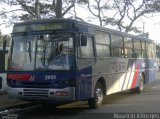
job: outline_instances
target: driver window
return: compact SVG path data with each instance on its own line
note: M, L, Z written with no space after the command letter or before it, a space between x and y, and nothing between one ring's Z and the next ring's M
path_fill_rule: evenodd
M95 61L94 55L93 44L93 37L89 36L86 36L85 39L81 40L83 39L80 39L79 46L78 61L78 66L79 68L83 68L88 66L94 63ZM86 38L86 42L85 40Z
M93 58L94 57L93 48L93 41L92 37L88 36L87 35L87 39L85 40L87 40L86 45L84 45L82 46L81 44L81 57L89 58Z
M69 40L67 41L63 41L58 44L58 48L57 49L59 53L65 55L69 54L73 54L73 38L69 38Z

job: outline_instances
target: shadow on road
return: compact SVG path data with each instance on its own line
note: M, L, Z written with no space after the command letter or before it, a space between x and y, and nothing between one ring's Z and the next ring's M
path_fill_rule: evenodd
M84 111L90 109L87 107L76 107L60 108L58 107L56 108L49 106L48 107L43 105L39 105L39 106L33 108L29 108L24 110L22 110L15 114L18 114L18 117L21 119L47 119L51 117L53 118L51 119L56 118L56 119L59 118L65 118L79 115L84 112Z
M87 101L79 101L77 102L76 102L60 106L55 108L55 107L44 105L39 105L33 108L29 108L24 110L19 111L18 114L20 118L25 119L42 119L51 117L58 118L63 117L63 118L76 116L79 115L80 115L86 111L90 110L89 106L87 105ZM108 104L112 104L118 102L118 101L123 99L134 95L129 92L122 92L124 93L120 93L109 95L110 96L105 96L104 104L102 105Z
M104 102L103 100L103 104L112 104L117 103L122 100L125 99L132 97L130 96L138 95L138 94L128 91L124 91L126 92L122 92L113 94L106 96L105 97Z

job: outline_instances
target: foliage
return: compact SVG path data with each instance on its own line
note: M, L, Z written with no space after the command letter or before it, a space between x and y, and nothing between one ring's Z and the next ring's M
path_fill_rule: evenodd
M135 32L139 32L141 31L137 29L139 28L134 27L134 23L139 19L145 15L152 13L159 12L160 10L160 1L158 0L120 0L94 0L94 2L88 1L87 6L88 9L95 18L98 19L101 26L113 25L117 27L118 30L126 32L134 31Z
M1 0L0 3L10 7L12 9L8 10L7 8L3 7L0 12L0 16L4 21L4 23L8 23L11 24L18 21L25 21L40 18L51 18L55 17L57 18L61 18L70 13L72 18L83 20L83 19L78 16L75 9L76 5L80 6L84 8L90 12L93 17L89 18L96 19L99 21L99 25L104 26L112 25L116 27L117 29L121 31L128 32L132 31L139 32L138 28L134 27L134 23L139 19L145 15L152 13L152 14L155 13L160 12L160 0Z
M60 18L65 16L68 12L69 10L73 8L75 4L75 0L1 0L0 3L3 4L10 6L13 9L9 10L3 7L3 10L0 11L0 16L3 18L8 18L12 19L12 22L19 21L24 21L38 18L47 18L56 17ZM39 13L39 17L38 15Z
M0 33L0 47L4 46L3 45L3 41L5 37L7 41L7 46L9 46L9 44L11 37L8 35L2 35L1 30Z

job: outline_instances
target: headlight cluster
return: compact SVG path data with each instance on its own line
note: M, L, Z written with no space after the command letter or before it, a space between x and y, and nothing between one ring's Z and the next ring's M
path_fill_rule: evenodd
M7 80L7 84L10 86L19 85L21 84L21 82L17 80Z
M53 83L52 84L53 87L75 87L76 85L76 80L75 79L71 79L69 80L59 80Z

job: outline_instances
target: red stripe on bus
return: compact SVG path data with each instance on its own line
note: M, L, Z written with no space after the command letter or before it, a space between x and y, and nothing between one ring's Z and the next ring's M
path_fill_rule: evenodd
M131 87L131 88L135 88L138 78L138 71L139 67L137 63L136 65L135 72L133 79L133 81Z
M8 79L11 80L29 80L31 75L32 74L8 74Z

